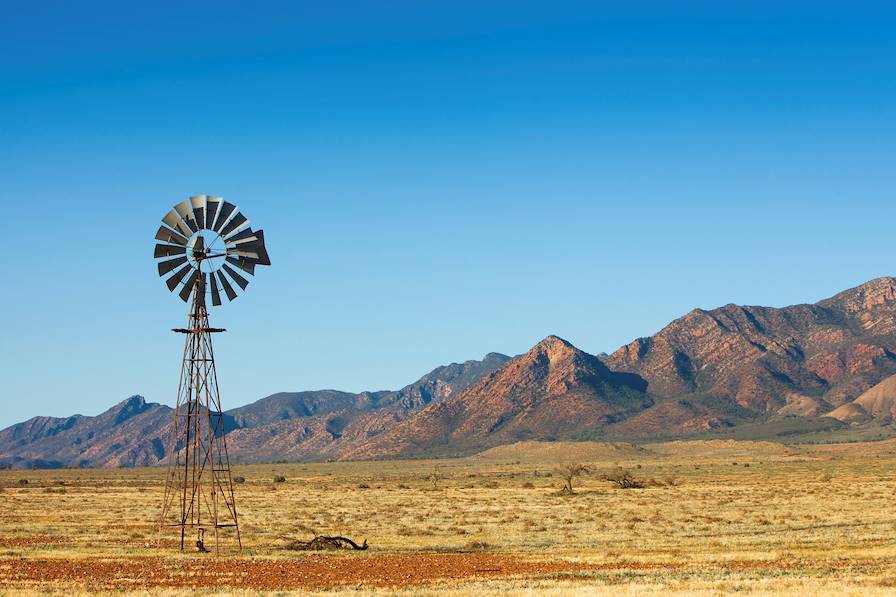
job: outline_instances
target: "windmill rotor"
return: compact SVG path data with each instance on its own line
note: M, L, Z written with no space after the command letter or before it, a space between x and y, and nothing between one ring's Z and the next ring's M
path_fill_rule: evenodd
M155 237L158 242L155 246L153 256L157 261L159 276L164 278L169 290L179 295L182 300L189 303L192 293L204 304L206 296L210 296L212 305L222 305L221 290L230 302L237 297L234 285L245 291L250 281L243 274L254 277L256 265L270 266L270 260L266 249L263 230L252 230L250 220L234 205L217 196L197 195L180 202L165 215Z

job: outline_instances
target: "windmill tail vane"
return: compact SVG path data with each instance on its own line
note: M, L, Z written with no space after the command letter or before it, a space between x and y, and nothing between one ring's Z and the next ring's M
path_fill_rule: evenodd
M212 335L226 330L210 327L206 298L210 297L212 306L222 305L221 292L232 302L237 296L233 284L245 292L249 280L234 268L254 277L256 265L270 266L263 230L252 231L249 220L234 205L216 196L197 195L179 203L165 215L155 237L154 258L159 259L158 271L169 289L190 305L187 327L172 330L186 335L177 398L168 450L168 467L159 529L160 534L172 526L180 530L180 550L190 547L189 535L195 534L195 549L207 553L206 541L213 538L215 554L219 553L225 535L231 537L237 548L242 549L233 483L225 434L225 426L212 344Z

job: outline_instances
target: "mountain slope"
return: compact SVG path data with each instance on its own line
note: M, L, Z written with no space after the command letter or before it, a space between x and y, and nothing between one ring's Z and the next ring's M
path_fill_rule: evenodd
M390 397L389 401L407 410L412 410L433 403L439 403L450 396L467 388L511 360L508 356L493 352L485 355L481 361L471 360L461 363L456 363L436 368L416 382L403 388Z
M354 394L332 390L318 390L320 391L282 392L268 396L248 405L226 411L233 417L237 427L259 427L280 421L325 414L347 410L364 409L369 403L366 394Z
M510 357L497 353L489 353L481 360L469 360L463 363L454 363L436 368L416 381L396 391L362 392L358 394L329 390L278 393L261 399L251 404L227 411L239 427L254 428L284 420L341 412L355 411L359 413L385 407L394 407L408 411L416 409L431 403L437 403L453 393L463 390L508 361Z
M891 424L896 418L896 374L885 379L864 393L855 400L842 405L827 415L845 422L853 423L874 421L884 424Z
M224 413L231 458L236 462L250 462L322 458L339 449L340 445L367 439L417 409L463 390L510 359L506 356L491 352L481 361L472 360L440 367L398 391L364 392L357 394L328 390L275 394ZM43 467L74 466L135 466L160 464L167 461L173 411L167 406L149 403L139 396L133 396L96 417L77 415L65 418L37 417L0 431L0 463L21 467L36 464Z
M133 396L95 417L77 415L63 419L47 417L37 417L0 431L0 461L16 466L76 466L80 464L94 466L129 466L158 464L167 457L166 446L172 418L172 409L158 404L147 403L142 396Z
M311 416L299 416L264 425L243 427L231 433L228 440L238 461L295 460L333 458L350 451L356 446L383 432L425 406L440 403L448 397L462 391L511 359L507 356L490 352L480 361L473 360L438 367L415 382L395 392L378 392L353 395L351 401L344 396L338 399L345 401L345 407L318 412ZM254 407L267 399L249 406Z
M636 375L610 371L598 358L583 352L556 336L550 336L522 355L514 359L467 390L418 412L366 442L340 451L339 456L346 458L360 458L428 453L445 454L461 453L527 439L572 439L589 437L602 427L648 407L652 402L645 392L646 383Z
M823 398L828 404L839 405L851 400L896 370L896 279L879 278L815 304L775 308L728 305L709 311L697 309L670 324L654 336L636 340L613 353L605 362L611 369L635 373L647 380L652 393L665 397L708 395L729 398L742 407L765 415L787 407L787 396L793 393Z

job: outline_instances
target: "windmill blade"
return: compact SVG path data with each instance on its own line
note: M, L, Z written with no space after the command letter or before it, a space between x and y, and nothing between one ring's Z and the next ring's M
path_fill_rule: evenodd
M255 232L255 234L258 238L258 245L254 249L259 255L259 259L258 261L259 265L271 266L271 264L266 248L264 238L264 231L260 229Z
M219 278L222 286L229 300L232 301L237 297L237 295L230 284L227 280L223 275L221 271L217 271L217 275Z
M231 255L259 260L260 256L258 252L251 247L244 248L242 247L235 247L227 249L226 254Z
M260 249L259 256L259 265L270 266L271 264L268 253L267 254L266 248L262 245Z
M206 203L207 199L206 195L199 195L190 198L190 201L194 219L198 229L204 228L206 215L205 215Z
M251 275L254 275L254 271L255 265L257 261L253 259L249 259L242 257L238 258L230 256L226 257L226 261L238 267Z
M221 197L214 196L207 198L206 209L206 219L204 227L210 230L213 228L214 223L219 208L221 204Z
M187 244L187 239L178 233L164 226L160 226L155 236L155 239L167 243L178 244L184 246Z
M221 230L219 234L225 238L249 223L249 221L242 213L236 212Z
M187 262L187 256L182 256L171 260L159 262L158 267L159 275L162 276L174 270L174 269Z
M166 284L172 293L175 289L189 272L195 268L190 264L188 263L185 265L166 281Z
M229 255L235 255L255 259L259 265L271 265L264 246L263 235L263 231L260 233L256 232L257 240L238 243L234 246L227 248L225 252Z
M176 210L172 209L163 217L162 222L171 228L178 231L186 237L188 237L193 233L183 220Z
M224 239L225 244L238 244L255 240L257 240L257 237L250 227L249 227L229 237Z
M213 272L209 274L209 278L211 283L211 290L212 302L213 306L220 306L222 303L220 297L217 281L217 277Z
M257 237L252 240L247 240L244 242L237 243L227 248L227 251L235 251L240 250L247 251L260 252L260 248L263 246L262 242L260 238Z
M236 208L236 206L226 201L223 201L220 207L213 229L215 232L219 232Z
M187 199L178 204L174 208L180 216L184 223L189 227L191 234L197 232L198 227L195 221L190 200Z
M200 274L198 270L195 270L179 293L180 298L185 302L188 302L191 292L196 288L197 284Z
M227 272L234 281L240 286L242 290L245 290L248 284L248 280L244 278L232 268L225 263L222 265L222 269Z
M184 254L186 251L185 247L177 245L170 245L156 244L154 251L154 258L167 257L180 254Z

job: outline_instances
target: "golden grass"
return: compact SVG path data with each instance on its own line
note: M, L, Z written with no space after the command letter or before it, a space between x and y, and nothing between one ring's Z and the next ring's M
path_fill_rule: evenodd
M633 450L581 444L541 449L528 443L481 458L433 461L404 461L237 466L233 474L247 478L237 489L244 548L241 558L292 561L299 555L282 549L288 540L322 534L341 534L370 542L371 550L351 556L371 559L383 554L486 552L544 561L588 564L586 571L525 577L458 580L403 588L402 595L526 594L567 595L728 594L735 591L753 594L881 595L896 592L896 518L893 514L895 443L787 447L763 442L673 442ZM155 524L161 499L162 469L0 471L0 582L0 592L71 592L74 587L11 579L16 561L51 558L120 560L149 556L191 560L202 556L174 554L170 546L157 546ZM623 465L651 484L645 489L617 490L594 473L577 479L574 496L558 495L560 454L573 461L589 455L607 459L587 462L596 471ZM366 587L362 585L335 589L355 595L391 595L397 590ZM76 587L81 593L103 592L104 587L83 583ZM440 475L435 490L429 476L437 463ZM238 588L218 587L218 592L244 594ZM286 483L272 483L274 475L286 476ZM181 594L179 589L164 589L161 594Z

